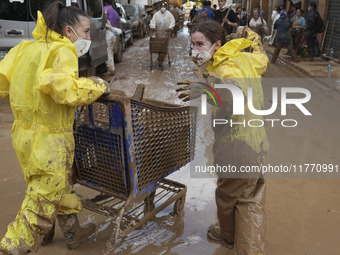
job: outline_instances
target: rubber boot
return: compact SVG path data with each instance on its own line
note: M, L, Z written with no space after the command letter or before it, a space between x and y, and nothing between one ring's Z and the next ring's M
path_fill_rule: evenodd
M54 223L52 228L49 232L44 235L42 244L40 245L44 246L47 245L52 242L55 234L55 223Z
M299 62L298 58L297 57L296 51L295 50L291 50L291 57L293 62Z
M86 239L87 238L94 233L96 228L95 224L91 223L85 227L83 229L79 224L79 222L76 214L71 214L69 215L61 215L57 216L58 222L63 234L66 239L68 249L73 250L79 247L82 240Z

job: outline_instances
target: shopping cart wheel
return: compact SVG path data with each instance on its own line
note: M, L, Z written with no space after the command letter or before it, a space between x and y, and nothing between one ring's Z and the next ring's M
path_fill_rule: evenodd
M178 215L182 214L184 210L185 200L185 195L183 195L183 196L176 200L174 204L174 214Z

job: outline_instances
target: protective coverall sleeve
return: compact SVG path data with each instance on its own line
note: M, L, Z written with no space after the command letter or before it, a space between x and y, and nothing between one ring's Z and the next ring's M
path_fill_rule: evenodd
M0 62L0 96L5 99L9 99L9 92L10 82L13 71L13 66L15 65L16 61L15 55L16 57L18 50L19 47L14 47L9 52L5 58Z
M78 75L78 59L74 57L74 52L70 49L65 51L65 48L61 51L57 51L54 53L58 56L48 58L53 60L47 61L47 62L43 71L38 80L38 84L37 88L38 90L51 96L56 103L61 104L66 104L72 106L81 106L90 104L103 94L106 89L106 85L102 82L96 83L90 79L86 78L76 78Z
M156 26L156 21L158 14L157 16L157 12L156 15L155 13L150 22L150 28L155 28Z

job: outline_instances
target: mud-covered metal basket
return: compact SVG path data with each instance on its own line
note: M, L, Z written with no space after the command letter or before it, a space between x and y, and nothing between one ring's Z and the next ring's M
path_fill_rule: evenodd
M167 54L168 58L168 62L169 66L171 65L170 57L168 51L170 38L171 34L171 30L154 30L152 34L150 36L149 46L150 56L150 69L152 69L152 62L153 64L152 54L155 53L160 54L165 56L160 58L163 58L161 62L158 58L158 65L162 67L163 70L163 61L164 61Z
M75 159L80 183L94 189L125 200L132 195L135 202L140 202L150 193L154 191L158 182L188 163L194 155L196 126L194 113L189 106L180 106L153 100L135 100L130 98L115 96L109 96L99 100L91 105L77 111L74 131L75 141Z
M166 38L159 37L161 38L155 37L150 37L150 41L149 48L151 53L167 53L169 44L169 41L170 37L164 37Z

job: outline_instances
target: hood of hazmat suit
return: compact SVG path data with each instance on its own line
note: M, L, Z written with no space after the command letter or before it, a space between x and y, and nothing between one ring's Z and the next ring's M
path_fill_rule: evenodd
M47 27L41 13L38 12L37 26L33 32L33 37L38 41L23 41L11 50L0 63L0 96L9 99L15 119L12 129L12 143L28 185L25 199L15 221L9 225L6 235L1 241L0 250L8 254L26 254L27 250L34 252L40 244L43 235L50 230L57 215L76 213L81 210L81 202L72 189L69 179L73 161L74 151L73 125L75 113L75 107L90 104L105 92L106 87L104 83L96 83L87 78L78 78L78 58L76 48L70 40L54 31L49 30L46 34Z

